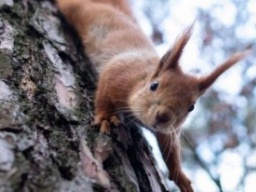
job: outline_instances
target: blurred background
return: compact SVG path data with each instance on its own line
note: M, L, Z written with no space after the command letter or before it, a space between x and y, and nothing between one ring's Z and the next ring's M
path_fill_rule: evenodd
M192 0L132 0L132 4L139 22L146 34L152 38L155 44L157 50L161 56L171 47L175 40L187 26L196 21L192 38L189 43L184 52L181 62L182 67L185 71L199 75L206 74L219 64L220 64L232 54L249 48L252 49L252 54L223 75L205 95L200 100L195 106L195 110L192 112L182 128L182 149L183 167L189 178L191 178L196 191L201 192L217 192L221 191L228 192L256 192L256 0Z

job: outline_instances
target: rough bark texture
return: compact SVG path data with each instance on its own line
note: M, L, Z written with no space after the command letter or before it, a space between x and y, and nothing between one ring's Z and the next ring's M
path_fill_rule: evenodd
M138 128L134 127L125 127L115 128L111 136L99 134L97 129L90 125L93 114L93 95L96 79L89 61L83 53L83 49L76 35L59 15L54 5L48 1L26 0L1 0L0 5L0 192L25 191L72 191L76 192L105 191L125 191L129 192L138 191L166 191L167 187L161 174L156 166L149 147Z

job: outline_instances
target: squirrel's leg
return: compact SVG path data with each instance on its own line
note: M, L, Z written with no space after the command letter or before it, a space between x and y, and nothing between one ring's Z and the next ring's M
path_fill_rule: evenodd
M131 7L129 4L130 3L126 0L91 0L94 2L98 2L108 4L121 11L133 20L135 21L135 19L132 12Z
M95 111L94 124L100 126L100 132L108 134L110 134L111 130L111 126L110 125L112 124L117 127L119 126L121 122L116 112L116 108L108 94L109 89L108 84L100 82L104 81L104 78L100 78L99 80L98 87L96 92L95 105Z
M171 135L166 134L162 133L156 133L157 138L163 157L164 160L169 170L169 179L173 180L180 189L181 192L192 192L194 191L191 185L191 182L184 173L181 168L180 148L180 144L178 140L174 137L172 138ZM172 139L176 139L175 141L172 141Z

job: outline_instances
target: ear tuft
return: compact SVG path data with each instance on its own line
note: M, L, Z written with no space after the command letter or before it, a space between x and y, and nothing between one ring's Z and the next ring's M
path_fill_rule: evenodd
M166 70L178 68L178 62L182 54L182 52L184 48L189 40L191 36L193 27L195 22L187 28L183 33L176 41L172 49L168 50L166 54L164 55L160 61L159 65L153 77L155 77L160 73Z
M233 55L222 64L219 66L211 73L207 76L203 77L199 79L199 90L201 94L214 83L217 78L228 69L234 65L239 61L251 53L251 50L247 50L243 52L236 53Z
M158 68L154 76L156 76L161 72L165 70L171 69L175 69L178 65L178 62L182 54L184 48L189 40L191 36L194 23L188 27L183 33L176 41L172 49L168 50L167 53L163 56L161 60Z
M182 54L183 50L190 38L192 33L193 25L195 24L193 24L187 28L183 33L176 41L172 49L170 50L163 56L162 61L166 66L166 68L173 68L177 67L178 63L178 61L180 58Z

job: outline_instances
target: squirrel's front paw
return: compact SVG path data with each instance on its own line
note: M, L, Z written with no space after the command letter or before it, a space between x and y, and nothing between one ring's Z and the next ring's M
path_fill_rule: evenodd
M191 185L191 181L188 179L184 173L180 173L176 181L175 182L179 188L181 192L194 192L194 191Z
M192 188L191 184L186 183L188 184L183 184L179 187L181 192L194 192L193 188Z
M118 116L117 115L113 115L109 117L111 118L105 118L107 119L97 116L96 114L94 121L94 125L99 125L100 127L100 132L106 134L110 134L111 132L111 124L112 124L116 127L120 126L121 122Z

